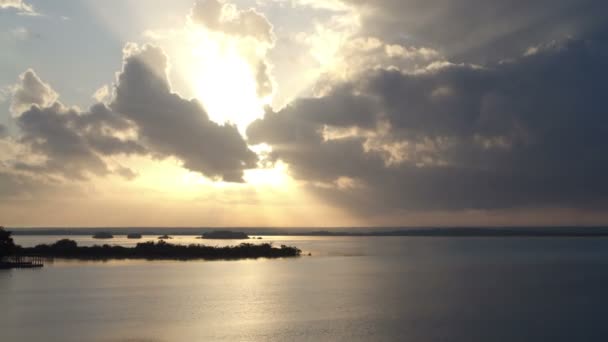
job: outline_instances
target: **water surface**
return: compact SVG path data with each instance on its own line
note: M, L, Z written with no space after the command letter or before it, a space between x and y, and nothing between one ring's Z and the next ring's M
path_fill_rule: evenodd
M133 260L101 262L55 261L41 269L0 271L0 341L7 341L305 341L608 341L608 238L470 238L406 237L276 237L249 241L294 245L313 255L294 259L222 261L155 261ZM120 237L110 240L94 240L88 237L72 236L81 245L100 243L132 244L146 240L130 240ZM16 242L23 245L52 242L62 237L34 236L16 236ZM173 243L209 243L186 236L173 239ZM211 245L235 244L234 240L212 240Z

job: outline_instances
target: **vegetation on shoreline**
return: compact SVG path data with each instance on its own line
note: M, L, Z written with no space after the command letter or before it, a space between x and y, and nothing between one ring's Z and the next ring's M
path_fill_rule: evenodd
M255 244L245 243L235 246L217 247L194 244L188 245L181 245L171 244L164 241L139 243L134 247L127 247L107 245L86 247L78 246L74 240L62 239L50 245L44 244L26 248L18 246L15 251L17 255L24 256L94 260L115 259L176 259L180 260L199 259L213 260L224 259L269 258L295 257L300 256L301 250L297 248L283 245L279 248L267 243L263 244Z
M14 242L11 236L11 232L4 229L4 227L0 226L0 259L4 258L4 257L12 255L15 251L17 247L14 243Z
M243 232L225 231L214 231L210 232L206 232L202 234L201 238L204 239L248 239L250 238L247 234Z
M114 236L110 233L106 232L96 232L92 237L96 239L112 239L113 237Z

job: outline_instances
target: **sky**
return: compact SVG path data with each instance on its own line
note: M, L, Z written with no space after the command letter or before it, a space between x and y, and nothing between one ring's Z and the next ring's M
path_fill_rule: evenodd
M608 87L608 3L600 0L275 0L179 0L173 1L147 0L0 0L0 224L11 227L163 226L176 227L336 227L608 225Z

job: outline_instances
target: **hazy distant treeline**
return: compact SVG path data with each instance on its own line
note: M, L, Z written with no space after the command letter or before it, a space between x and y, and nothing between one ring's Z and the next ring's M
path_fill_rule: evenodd
M444 236L465 237L469 236L490 237L495 236L502 237L530 236L581 237L608 236L608 227L503 227L499 228L491 227L461 227L439 228L405 228L401 227L389 228L329 228L321 230L316 230L312 228L271 228L246 227L237 229L250 235L274 236L281 235L304 236ZM160 235L164 234L177 235L201 235L214 231L224 231L233 230L238 228L174 228L170 227L150 228L143 227L135 228L108 228L98 227L96 228L23 228L11 229L15 235L59 235L63 236L78 235L90 235L102 231L117 235L123 235L134 233L145 235Z

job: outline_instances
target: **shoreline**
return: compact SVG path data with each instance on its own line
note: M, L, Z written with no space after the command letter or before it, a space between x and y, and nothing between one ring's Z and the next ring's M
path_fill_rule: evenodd
M245 234L252 236L291 236L348 237L557 237L582 237L586 238L599 237L608 237L608 227L547 227L545 228L414 228L372 231L367 231L339 229L333 230L272 229L244 228L239 230ZM201 236L212 231L218 231L218 229L194 228L68 228L11 228L12 233L16 236L89 236L99 232L105 232L118 236L133 234L147 235L196 236ZM218 238L207 238L208 240L233 238ZM235 229L224 229L228 232Z
M138 243L135 247L128 247L113 245L78 246L74 240L62 239L50 245L43 244L32 247L25 247L17 246L14 255L20 257L25 257L90 260L134 259L157 260L229 260L267 258L271 259L278 258L300 257L302 251L296 247L283 245L275 247L268 243L258 244L242 243L238 245L221 247L197 244L185 245L171 244L163 241Z

